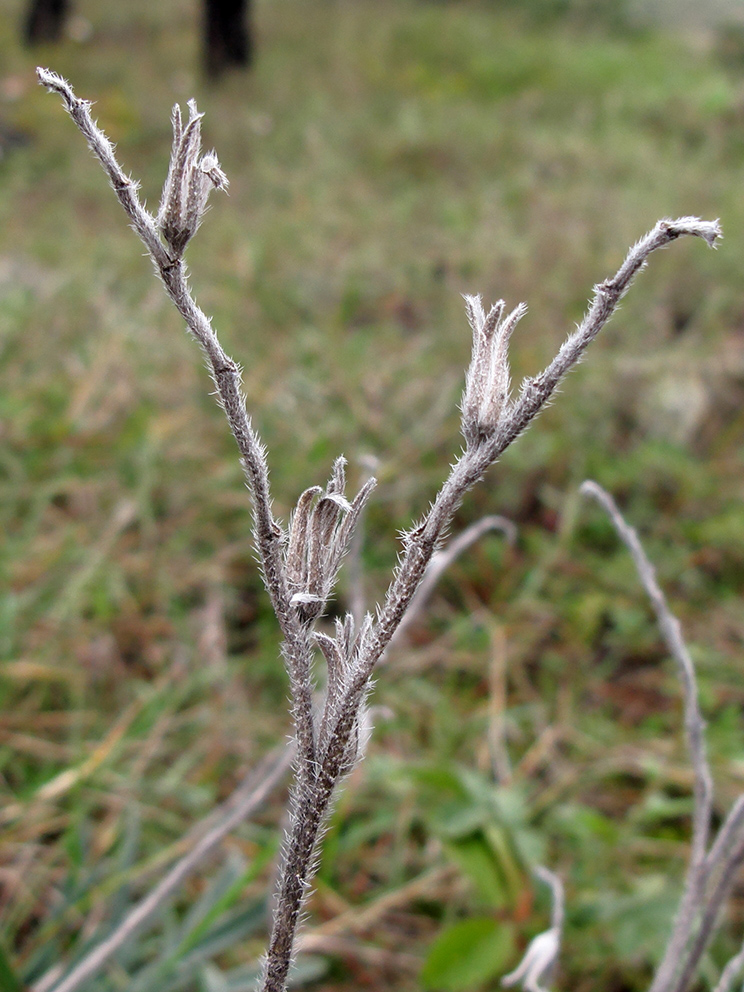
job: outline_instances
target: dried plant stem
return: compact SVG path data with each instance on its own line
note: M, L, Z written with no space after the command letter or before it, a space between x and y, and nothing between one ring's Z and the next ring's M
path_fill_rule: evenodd
M284 992L301 909L313 875L316 844L336 786L362 754L366 730L365 703L373 671L403 621L464 496L540 411L564 376L604 326L633 279L652 252L685 235L700 236L712 247L721 233L718 224L688 217L675 221L664 220L632 248L615 276L595 288L594 298L585 317L543 373L523 381L517 400L511 401L507 342L527 308L522 304L505 317L502 300L485 313L479 297L466 297L466 310L473 334L473 349L462 402L462 432L466 444L422 521L405 535L402 557L380 608L357 623L351 613L337 621L335 637L314 629L332 594L337 573L375 482L371 479L350 502L345 496L345 459L337 459L326 488L310 487L301 495L286 532L273 517L266 454L247 413L238 365L224 353L208 318L195 303L187 283L183 252L201 222L210 189L228 186L214 153L200 154L201 117L192 102L185 125L178 107L173 111L173 150L157 218L148 213L139 201L136 184L120 170L110 142L90 118L90 104L77 98L68 83L55 74L40 68L39 81L58 94L104 168L123 207L143 241L172 301L206 354L221 403L238 446L253 502L254 537L266 586L284 638L283 652L290 681L297 750L295 783L291 795L291 823L283 850L279 890L262 985L263 992ZM318 717L313 710L312 660L317 647L324 654L328 672L325 697Z
M309 674L313 651L308 632L295 624L281 558L283 532L272 514L265 449L252 426L243 395L240 368L224 351L207 317L193 299L187 281L185 263L180 255L162 244L155 219L141 204L138 194L138 184L125 174L117 162L112 145L91 118L89 101L78 98L65 80L48 70L38 69L39 78L42 83L62 96L66 108L106 172L119 201L149 253L170 298L183 317L189 330L206 354L221 404L238 447L251 496L254 516L254 535L260 558L265 584L284 637L292 677L293 707L299 748L305 760L297 766L302 769L315 760L311 710L312 700L309 684Z
M715 840L706 858L706 868L708 875L728 856L732 847L736 842L739 835L744 836L744 795L741 795L735 802L719 830Z
M680 973L672 987L675 992L686 992L690 985L698 965L716 930L722 906L729 896L744 862L744 838L740 837L738 843L731 854L720 866L717 883L711 892L706 894L700 925L686 957ZM707 883L709 876L704 879Z
M285 852L274 924L267 953L262 988L266 990L284 990L292 957L300 912L312 877L312 864L317 838L329 804L332 788L329 782L322 794L304 795L297 789L293 801L293 814L294 825L285 842Z
M713 799L712 777L706 755L704 731L705 725L699 706L697 682L693 663L682 634L679 622L670 609L656 579L655 570L647 557L635 530L627 524L610 494L595 482L585 481L580 491L592 497L605 509L622 541L631 553L638 575L654 610L661 634L676 664L683 691L687 743L694 774L692 839L690 860L682 896L668 943L649 992L686 992L700 960L714 932L720 910L735 881L736 873L744 861L744 795L733 806L709 849Z
M266 452L247 414L239 366L224 352L208 318L193 300L187 282L184 262L179 260L159 271L167 292L184 319L188 328L206 353L222 406L238 447L251 496L254 515L254 539L259 552L264 581L284 637L284 650L290 675L293 703L293 714L299 751L302 757L297 766L300 777L316 762L312 714L312 692L310 671L314 650L309 629L295 622L290 593L281 559L284 532L272 515Z
M406 536L406 552L380 612L368 649L367 677L385 649L408 607L434 551L464 495L531 422L550 398L561 380L580 359L588 346L604 327L636 275L653 252L686 235L702 237L712 248L721 233L718 222L706 222L690 216L673 221L660 220L653 230L633 246L615 276L596 286L594 298L582 322L563 344L550 364L539 375L524 379L517 400L506 404L493 430L485 433L476 425L464 426L464 433L475 438L455 463L423 522ZM467 391L462 408L467 406ZM363 681L361 672L358 683Z

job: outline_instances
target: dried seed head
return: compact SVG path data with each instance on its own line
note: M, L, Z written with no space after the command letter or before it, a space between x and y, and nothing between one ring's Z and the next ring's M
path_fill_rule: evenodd
M289 529L289 540L286 552L286 563L287 577L291 588L295 590L307 589L307 549L308 527L313 504L316 498L323 491L317 486L305 490L300 497L291 519Z
M300 498L291 520L285 560L288 580L293 594L292 599L303 622L310 623L321 614L332 590L340 565L364 506L376 483L374 479L369 480L350 504L345 495L345 459L339 457L334 464L333 470L325 491L317 487L306 490Z
M172 111L173 143L168 173L163 189L157 220L158 226L165 240L179 259L195 233L205 213L209 194L212 188L227 190L228 179L220 167L215 151L210 151L200 158L201 142L201 122L203 115L198 112L195 102L191 100L189 104L189 121L183 126L180 108L176 105Z
M464 296L466 311L473 334L473 344L471 361L467 372L465 388L462 401L462 432L468 444L473 445L494 435L508 404L510 385L510 374L508 358L508 342L515 327L526 312L526 304L521 304L504 318L505 302L501 300L494 304L486 315L480 296Z

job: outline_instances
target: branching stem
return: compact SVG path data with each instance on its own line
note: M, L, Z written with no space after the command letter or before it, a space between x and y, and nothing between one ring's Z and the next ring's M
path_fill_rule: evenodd
M50 70L38 69L39 81L58 94L105 170L121 204L146 247L169 296L207 356L220 401L239 450L253 504L254 536L264 580L284 638L283 652L292 690L292 713L297 741L296 780L291 796L292 822L283 850L282 871L262 986L264 992L284 992L301 911L313 875L316 844L336 786L362 754L365 732L365 701L374 669L401 624L465 494L537 415L562 379L607 322L633 278L653 251L684 235L699 236L712 246L721 233L718 224L691 218L661 222L631 250L614 278L598 286L586 316L542 374L524 381L515 402L509 398L508 341L526 309L522 303L505 318L503 301L485 313L478 297L466 297L466 310L475 337L462 406L462 432L466 443L423 520L405 536L402 558L375 618L368 616L356 626L351 615L337 622L335 638L314 629L331 596L337 572L374 483L370 481L351 502L345 496L344 459L337 459L325 491L313 486L301 496L286 534L273 515L266 453L248 415L238 365L223 351L209 319L196 304L188 286L183 252L200 224L211 188L226 189L227 181L214 153L201 154L201 117L192 101L185 125L178 108L173 109L173 151L157 217L153 217L139 201L136 183L119 167L112 145L91 118L89 102L77 98L68 83ZM326 693L317 727L313 707L312 660L319 646L329 666Z

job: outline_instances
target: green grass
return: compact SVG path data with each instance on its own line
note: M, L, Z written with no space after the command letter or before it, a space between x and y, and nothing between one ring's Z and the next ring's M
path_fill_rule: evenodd
M286 682L277 658L278 637L251 553L249 507L233 446L198 354L172 313L95 162L55 100L33 83L35 60L62 73L87 97L152 204L168 162L170 105L195 95L232 187L219 197L189 253L194 288L232 354L243 363L248 404L268 445L278 511L285 515L302 489L326 478L333 456L345 452L358 479L373 456L381 482L366 523L365 580L371 602L381 594L397 551L396 532L425 508L459 444L457 407L470 342L459 293L531 304L512 346L515 377L539 369L581 314L593 284L615 270L628 246L664 215L721 216L726 237L718 253L681 243L655 258L552 406L462 506L458 526L497 511L521 527L516 548L489 537L446 575L426 618L381 673L374 702L384 707L367 762L351 777L331 826L312 924L396 890L454 857L445 815L468 791L424 775L475 769L488 790L493 658L506 646L508 744L527 824L567 883L569 912L560 987L641 989L661 946L685 849L690 778L680 736L679 692L629 561L597 510L576 501L577 484L590 475L612 491L642 534L697 660L721 811L742 786L744 349L742 69L667 34L584 22L574 9L547 19L491 3L277 1L259 4L256 71L208 89L198 75L195 3L97 6L92 41L29 54L19 48L12 17L0 21L2 121L30 138L0 160L0 789L2 802L0 927L11 962L27 981L75 946L84 919L106 926L157 876L158 859L287 731ZM449 925L485 912L459 854L459 870L378 920L362 939L394 955L387 970L353 954L332 960L322 988L419 988L400 953L420 955ZM218 869L208 865L150 937L96 986L102 992L126 987L125 974L173 953L173 935ZM523 885L490 912L523 943L546 919ZM229 847L249 863L272 852L279 800ZM235 870L222 912L249 909L263 895L269 871L251 877ZM214 959L222 970L247 964L260 952L263 935L246 916L240 942ZM711 956L721 962L744 915L741 898ZM38 791L69 768L83 772L49 801ZM185 987L202 989L201 962Z

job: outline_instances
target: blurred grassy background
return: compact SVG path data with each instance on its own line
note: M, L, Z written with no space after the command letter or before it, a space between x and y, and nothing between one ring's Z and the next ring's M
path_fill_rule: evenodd
M346 943L305 975L325 988L492 988L547 919L541 892L535 903L524 865L538 853L567 880L568 916L559 987L642 989L664 941L686 857L691 778L682 743L679 689L627 557L597 509L578 503L576 486L589 475L611 490L643 537L697 660L721 812L742 788L744 592L744 276L744 34L727 19L685 35L669 2L653 28L614 4L545 0L524 3L324 0L258 2L256 69L208 88L198 73L198 5L184 1L78 4L77 40L31 54L18 46L20 3L0 2L0 532L0 929L12 962L26 982L106 932L177 851L177 842L288 729L277 633L251 554L249 507L234 449L198 354L166 300L101 173L57 101L34 84L33 65L49 64L87 97L151 204L157 201L168 158L170 106L195 95L230 181L188 253L195 289L230 352L244 364L247 399L269 448L277 509L284 517L302 488L326 479L333 457L344 451L356 482L374 461L381 482L366 524L364 579L370 604L382 593L397 552L396 533L425 508L459 445L457 406L470 345L460 292L531 304L512 345L515 377L541 368L582 313L593 284L616 270L628 246L663 216L721 217L726 238L717 254L684 242L657 256L552 406L461 507L457 526L500 512L520 525L516 547L488 537L445 577L426 616L378 678L380 715L368 758L348 783L328 835L310 929L344 915ZM282 802L225 844L225 865L209 864L147 936L90 989L151 988L168 989L239 989L262 946L262 905ZM708 982L743 928L743 885L704 971ZM510 784L494 787L492 741L502 723L513 770ZM471 975L445 965L464 958L481 963ZM242 938L228 951L214 935L219 929Z

